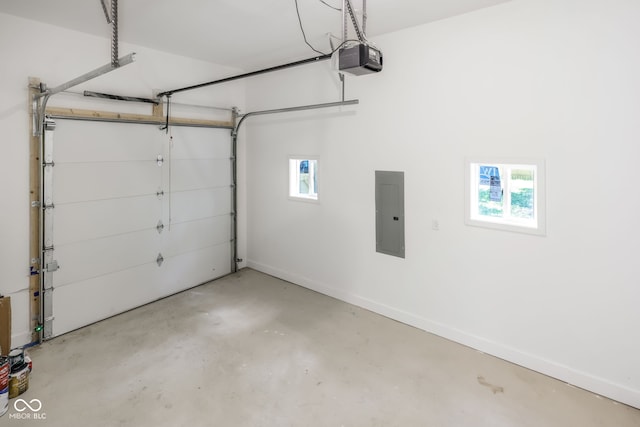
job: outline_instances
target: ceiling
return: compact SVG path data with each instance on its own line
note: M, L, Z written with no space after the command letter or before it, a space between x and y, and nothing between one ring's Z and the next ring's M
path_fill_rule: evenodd
M296 14L295 0L119 0L119 33L120 41L139 45L246 70L312 57L316 54L304 43ZM492 6L510 0L367 0L367 33L370 37ZM110 37L111 30L105 19L100 0L30 0L10 1L2 0L0 4L0 12L35 20L98 36ZM341 36L342 21L341 12L332 9L318 0L298 0L300 16L309 42L320 51L330 51L327 33ZM324 0L324 2L339 8L343 0ZM362 0L352 0L353 7L361 10Z

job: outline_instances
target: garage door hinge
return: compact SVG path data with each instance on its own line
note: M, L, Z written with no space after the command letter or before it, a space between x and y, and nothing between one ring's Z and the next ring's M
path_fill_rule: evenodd
M156 262L160 268L160 266L161 266L164 260L164 259L161 253L159 253L157 257Z
M51 262L46 264L45 269L45 271L50 273L53 272L57 271L59 269L59 265L57 261L58 260L55 260Z
M47 131L51 131L55 130L56 124L54 120L49 118L45 118L44 129Z
M156 228L159 234L161 234L164 228L164 226L161 220L158 223Z
M41 165L44 167L53 167L55 166L55 162L51 161L53 162L45 162Z
M42 207L43 209L44 210L51 209L55 208L55 206L52 202L51 204L46 204Z

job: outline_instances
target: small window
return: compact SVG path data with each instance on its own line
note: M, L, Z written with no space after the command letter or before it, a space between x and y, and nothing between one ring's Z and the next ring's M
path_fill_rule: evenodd
M318 200L318 160L310 158L289 158L289 197L309 200Z
M466 160L466 223L470 225L535 234L544 235L546 231L544 218L545 212L544 199L544 163L540 161L516 161Z

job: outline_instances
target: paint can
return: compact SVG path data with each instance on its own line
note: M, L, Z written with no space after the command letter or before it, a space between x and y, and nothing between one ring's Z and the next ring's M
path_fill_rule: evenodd
M29 373L30 373L28 364L23 363L22 367L14 367L11 371L9 375L9 399L12 399L18 396L27 391L29 384Z
M30 372L31 372L33 368L33 364L32 360L30 356L26 351L24 354L24 363L28 365L29 371Z
M24 358L24 350L20 348L16 348L12 350L8 354L10 368L13 372L15 366L17 369L21 369L23 364L25 363Z
M9 387L9 371L10 371L8 359L0 356L0 416L4 415L7 412L9 403L8 391Z

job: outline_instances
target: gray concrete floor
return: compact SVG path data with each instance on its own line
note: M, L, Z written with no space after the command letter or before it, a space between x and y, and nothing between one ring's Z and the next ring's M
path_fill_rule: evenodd
M91 426L389 426L563 426L640 426L640 411L612 401L353 306L245 268L236 274L59 337L31 350L34 366L29 390L20 398L41 400L40 417L46 420L15 420L12 399L9 412L0 419L0 425Z

